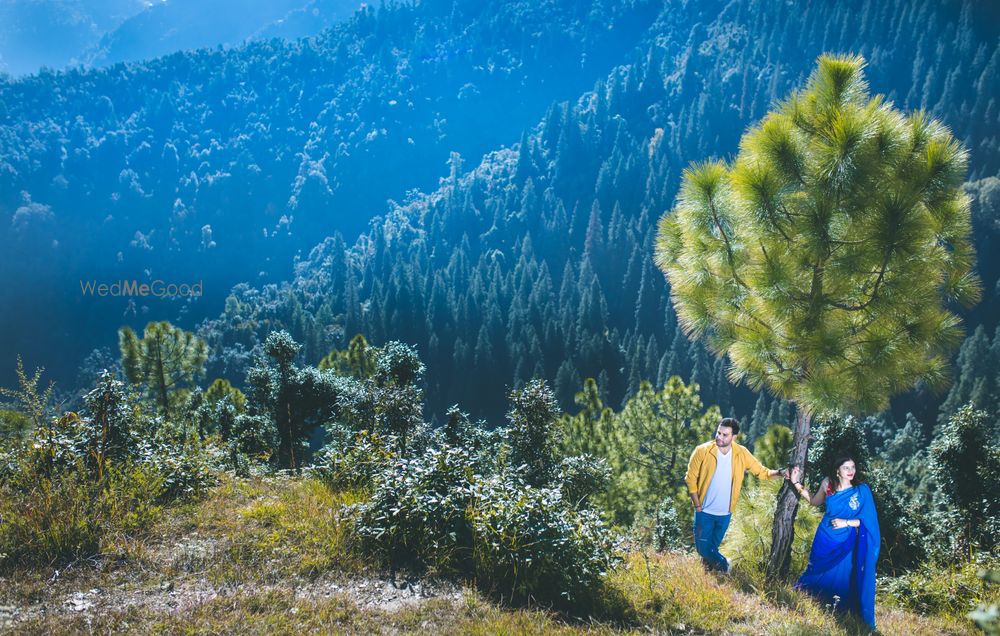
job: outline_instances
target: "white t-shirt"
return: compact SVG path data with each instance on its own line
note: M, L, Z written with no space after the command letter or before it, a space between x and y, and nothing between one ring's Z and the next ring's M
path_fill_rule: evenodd
M716 452L717 465L704 500L702 504L702 511L708 514L720 516L729 515L732 490L732 458L734 450L730 449L729 453Z

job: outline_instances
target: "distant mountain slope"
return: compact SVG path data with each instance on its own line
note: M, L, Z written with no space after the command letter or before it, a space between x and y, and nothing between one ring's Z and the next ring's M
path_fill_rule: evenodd
M266 2L248 2L244 0L163 0L154 3L144 11L126 20L114 30L105 34L96 45L82 55L89 66L105 66L119 62L148 59L178 51L225 45L233 46L261 33L297 37L312 35L349 17L362 3L358 0L332 0L319 4L302 0L270 0ZM300 27L294 30L279 28L290 18Z
M745 0L716 5L671 4L655 27L657 36L634 63L617 69L577 100L555 105L516 148L494 151L466 173L457 162L441 188L392 209L348 250L340 238L327 240L298 264L296 280L280 287L237 287L222 316L201 329L213 344L212 372L241 380L241 371L269 329L288 328L305 346L307 360L315 363L342 336L362 332L376 343L397 338L416 345L428 365L428 412L439 414L456 401L497 422L503 417L505 387L539 375L553 382L564 407L570 407L584 377L597 377L606 402L617 406L646 379L662 382L673 373L701 382L704 400L749 416L755 399L748 391L730 388L723 364L688 342L677 327L665 281L651 261L655 221L672 205L682 170L692 161L734 154L742 130L804 80L823 51L854 51L868 56L870 84L906 109L926 108L950 126L972 151L971 178L1000 172L1000 110L1000 56L996 24L985 23L980 4L955 2L921 6L902 0L881 3L781 4ZM977 241L982 246L996 245L1000 210L984 208L996 200L976 195L986 182L975 185ZM979 255L987 291L995 288L998 256L986 250ZM997 301L988 293L976 321L997 319Z
M258 38L282 37L280 38L291 39L312 35L332 26L346 17L362 5L373 4L356 0L308 0L273 22L258 29L251 37Z
M336 231L354 237L390 198L404 201L411 188L434 189L452 151L473 157L517 140L524 127L537 120L550 102L579 94L624 58L644 35L660 9L654 1L610 2L591 0L502 1L432 0L365 10L317 37L299 42L257 41L225 51L203 50L97 70L48 73L0 83L0 245L0 268L12 282L0 291L0 303L14 309L0 316L4 339L0 359L9 361L30 342L46 342L37 360L62 373L95 344L113 344L115 330L125 320L141 326L150 315L176 320L218 311L230 286L241 281L281 280L290 276L293 257ZM204 282L205 297L196 303L87 297L80 290L80 281L124 279Z
M2 0L0 4L0 72L18 75L37 72L41 66L59 68L83 62L83 51L96 43L102 35L130 17L143 11L148 4L142 0Z

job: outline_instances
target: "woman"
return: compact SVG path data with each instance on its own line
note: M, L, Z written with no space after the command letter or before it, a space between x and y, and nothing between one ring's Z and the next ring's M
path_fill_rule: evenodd
M854 460L847 455L836 459L828 476L824 478L813 497L799 481L802 472L797 466L792 470L791 480L799 495L814 506L825 504L825 513L816 532L807 567L795 587L810 592L837 609L856 613L874 630L875 565L880 547L880 534L878 520L871 491L858 473Z

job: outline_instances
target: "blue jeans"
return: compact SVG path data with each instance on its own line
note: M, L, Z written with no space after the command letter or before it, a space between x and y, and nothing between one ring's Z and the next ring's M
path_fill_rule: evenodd
M707 567L727 572L729 568L728 560L718 551L727 531L731 518L731 514L722 516L712 515L707 513L696 511L694 518L694 532L695 544L697 551L705 563Z

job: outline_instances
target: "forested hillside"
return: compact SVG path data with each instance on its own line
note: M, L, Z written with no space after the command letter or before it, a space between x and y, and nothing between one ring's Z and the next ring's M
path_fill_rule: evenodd
M671 206L682 168L695 159L734 154L741 131L806 75L821 51L855 51L867 56L870 85L902 108L923 109L942 119L971 150L970 183L979 265L987 294L968 316L972 326L996 327L998 258L992 248L998 237L1000 149L995 133L1000 115L1000 60L997 25L985 7L970 4L846 3L793 6L737 2L693 7L667 6L654 29L659 35L637 51L631 64L618 67L577 100L555 103L514 149L495 151L466 171L461 157L453 156L451 176L440 188L393 208L347 251L342 238L328 239L297 265L295 282L277 287L237 287L221 317L201 329L213 345L212 372L238 381L252 351L269 330L281 325L305 342L305 359L317 362L331 346L330 325L348 338L359 331L376 343L395 338L415 344L428 364L428 405L434 414L459 401L478 414L497 420L502 413L505 384L517 386L534 376L550 379L563 406L569 408L585 377L595 377L605 403L619 404L646 379L661 384L674 373L700 383L705 402L754 421L751 437L761 433L771 421L787 421L788 411L758 400L747 391L730 387L724 365L678 331L665 282L651 262L653 223ZM935 421L938 397L913 395L901 400L901 413L913 408L928 425ZM951 412L968 398L947 400Z
M0 627L29 633L319 631L399 633L832 633L968 634L997 628L1000 593L1000 448L1000 187L1000 10L988 2L691 0L432 0L365 5L350 19L303 40L279 39L330 24L339 0L307 0L241 46L180 52L147 61L0 81L0 590ZM716 452L703 444L713 433L753 475L734 483L726 522L724 500L693 492L684 470ZM129 281L200 286L200 297L155 298L85 291ZM834 572L841 587L795 583ZM707 547L706 523L727 536ZM706 339L735 362L709 354Z
M176 319L191 310L195 317L219 311L228 288L242 281L282 280L290 276L292 257L338 230L354 237L390 198L402 200L410 188L433 189L452 150L473 157L516 140L552 101L580 94L632 49L656 15L652 2L608 3L552 2L536 3L425 2L369 8L315 38L299 41L262 40L237 49L179 53L146 62L89 71L47 72L0 84L0 236L5 246L0 265L11 276L0 301L18 311L3 314L4 357L12 358L18 341L47 339L54 346L38 359L62 376L72 375L59 360L79 360L94 344L61 317L84 314L93 335L97 325L144 319L150 309ZM80 298L79 280L135 278L205 283L206 295L199 303L140 301Z

